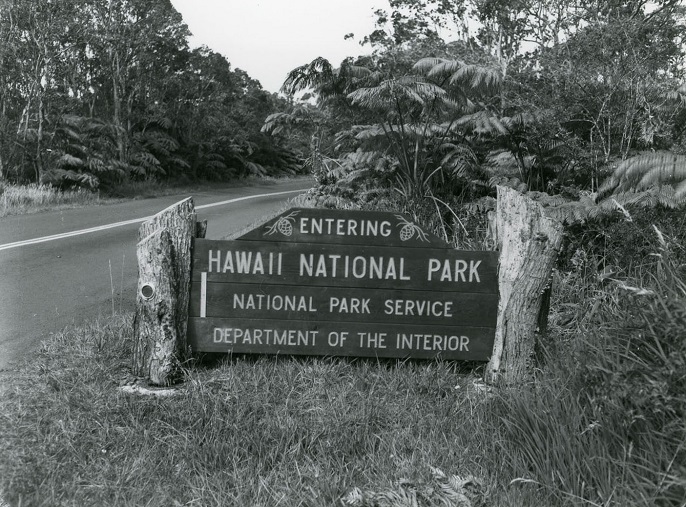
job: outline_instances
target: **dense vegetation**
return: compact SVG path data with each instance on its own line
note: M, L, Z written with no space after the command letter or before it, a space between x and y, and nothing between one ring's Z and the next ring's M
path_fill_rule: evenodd
M345 59L337 69L322 57L291 71L282 90L288 94L313 93L318 105L295 101L290 110L270 115L264 128L278 136L285 132L308 130L312 140L308 161L322 183L338 182L337 191L344 187L375 189L392 187L408 198L435 198L458 204L493 195L496 183L563 197L545 204L575 201L576 205L567 205L562 217L579 219L610 193L618 204L637 201L677 206L685 201L686 158L680 155L686 148L686 91L684 57L685 10L681 2L632 2L484 1L391 0L391 12L377 11L377 30L362 40L374 50L371 56ZM654 184L668 184L658 192L650 189ZM623 195L639 189L643 194ZM615 178L604 179L616 169Z
M0 181L48 183L64 187L111 188L126 182L147 179L224 180L248 174L294 173L299 167L296 155L259 132L264 118L282 106L284 101L263 90L258 82L239 69L233 69L224 57L206 48L188 49L188 29L168 0L69 0L3 0L0 4Z
M229 358L217 367L191 369L175 397L150 399L126 396L115 388L126 380L132 345L131 317L55 335L16 377L2 383L0 493L14 505L187 505L254 505L683 506L686 493L686 152L685 9L682 1L442 0L389 0L390 12L377 11L378 29L362 38L373 54L333 64L321 57L291 71L284 84L285 102L266 94L244 74L207 50L188 51L181 21L164 2L111 1L106 3L37 1L35 11L20 1L3 3L2 41L16 41L0 47L2 69L25 65L15 81L0 73L2 112L0 155L5 178L105 184L161 175L213 178L286 165L290 146L321 185L302 199L326 206L403 210L460 248L488 248L486 213L494 208L495 185L513 185L565 222L565 241L553 279L549 327L538 339L532 382L512 388L493 389L481 383L482 365L429 362L294 358ZM168 24L153 25L139 38L117 31L111 13L132 8L120 20L166 12ZM98 28L85 45L66 43L89 31L88 18ZM85 16L78 30L65 21L71 16ZM83 67L63 66L73 52Z

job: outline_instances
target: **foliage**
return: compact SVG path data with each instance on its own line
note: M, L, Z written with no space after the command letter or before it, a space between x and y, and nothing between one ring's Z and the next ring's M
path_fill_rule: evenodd
M65 2L19 0L0 3L0 177L15 181L40 181L61 186L76 185L109 190L130 180L155 179L227 179L254 173L275 175L294 172L292 152L259 132L263 119L285 103L261 89L261 85L239 69L234 70L223 57L205 48L188 49L189 30L168 0L114 0L107 2L84 0Z
M659 2L649 9L642 1L619 5L613 2L585 3L572 6L558 0L502 2L497 0L450 2L423 0L395 0L390 3L391 11L377 11L377 30L364 40L382 54L391 51L392 44L408 47L418 38L438 47L441 37L456 39L471 49L470 60L450 58L455 63L443 63L444 68L462 61L471 65L460 64L463 73L489 66L491 82L497 83L489 100L480 101L480 108L461 120L478 137L473 147L491 176L516 176L532 190L555 191L570 185L596 192L606 167L618 158L624 159L637 149L666 149L683 142L684 100L680 91L684 77L682 36L685 26L684 8L679 1ZM478 84L478 73L471 84Z
M642 191L655 187L670 186L674 191L674 198L686 203L686 155L681 155L668 152L653 152L639 155L625 160L620 163L609 178L607 178L599 190L601 194L611 191L615 192Z

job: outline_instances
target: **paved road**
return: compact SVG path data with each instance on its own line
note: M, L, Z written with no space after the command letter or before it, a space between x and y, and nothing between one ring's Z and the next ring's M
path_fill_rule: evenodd
M135 246L140 219L153 215L190 194L176 195L109 205L0 218L0 370L8 367L11 362L30 355L49 334L70 325L77 325L100 316L108 316L114 311L128 311L134 309L137 268ZM279 210L287 199L309 185L301 180L272 184L266 184L193 194L199 220L208 219L208 238L221 239ZM102 227L123 222L115 227Z

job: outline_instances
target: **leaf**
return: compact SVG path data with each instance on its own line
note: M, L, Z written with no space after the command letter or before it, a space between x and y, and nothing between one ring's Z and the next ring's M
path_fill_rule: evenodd
M76 157L66 153L59 158L57 162L59 166L63 168L66 167L82 167L85 165L84 161Z
M686 180L686 155L675 154L670 152L655 152L639 155L622 161L617 167L609 178L601 185L599 193L602 194L644 190L657 185L672 185L677 186Z
M245 163L246 168L248 169L251 174L258 176L266 176L268 172L267 171L263 166L257 163L251 162L249 162L249 161Z
M227 169L227 167L225 163L221 161L217 160L207 160L204 165L208 168L222 171Z
M454 72L450 79L450 84L467 84L471 89L486 93L493 93L501 86L503 79L502 71L496 67L476 65L464 65Z

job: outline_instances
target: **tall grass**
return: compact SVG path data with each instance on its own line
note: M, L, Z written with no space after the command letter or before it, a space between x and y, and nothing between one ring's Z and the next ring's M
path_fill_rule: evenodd
M0 216L28 213L64 206L84 205L97 203L101 200L98 193L83 189L70 190L64 191L48 185L42 184L14 185L0 182Z
M686 506L686 286L683 265L674 262L675 253L670 250L661 232L643 231L652 235L656 261L649 270L643 265L620 280L612 280L577 264L578 273L567 272L553 305L558 311L552 320L555 333L545 344L545 358L536 383L525 388L497 393L491 408L493 429L503 443L503 455L514 487L541 489L561 504L572 505ZM684 248L677 243L672 243L674 249Z

